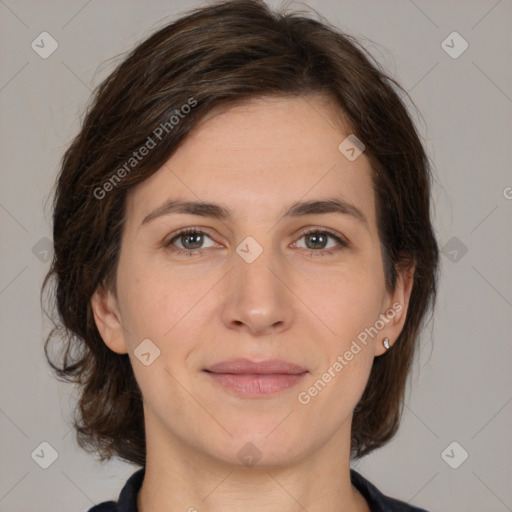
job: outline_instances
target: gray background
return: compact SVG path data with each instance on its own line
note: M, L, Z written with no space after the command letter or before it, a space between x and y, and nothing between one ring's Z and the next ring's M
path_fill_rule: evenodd
M437 313L422 337L423 347L417 359L400 432L391 443L354 466L386 493L434 511L512 511L511 467L512 455L512 374L510 370L512 315L512 229L511 117L512 105L511 34L512 4L511 0L425 2L419 0L367 1L312 1L308 4L346 32L366 39L360 40L410 93L423 118L412 112L434 165L437 183L434 192L436 230L444 253ZM103 465L77 447L68 422L74 400L72 388L53 379L42 354L43 339L49 325L39 309L39 288L49 265L46 249L51 233L48 197L64 150L78 130L82 113L93 89L113 69L115 56L132 48L136 43L189 7L201 5L198 1L31 1L0 0L2 60L0 82L1 133L0 246L1 383L0 390L0 512L85 510L102 500L117 499L120 488L137 467L116 461ZM30 46L43 30L49 32L60 46L48 59L42 59ZM58 452L58 457L48 469L42 469L30 455L45 440ZM467 50L455 60L440 45L455 30L470 44ZM470 456L455 470L444 460L459 464L463 448ZM442 453L455 440L459 444L443 458Z

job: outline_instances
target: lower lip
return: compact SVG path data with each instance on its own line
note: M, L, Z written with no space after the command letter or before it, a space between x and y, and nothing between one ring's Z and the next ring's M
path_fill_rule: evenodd
M266 375L258 374L229 374L205 372L220 385L228 390L233 392L238 395L246 397L255 397L266 396L278 393L292 387L302 380L308 372L297 374L270 374Z

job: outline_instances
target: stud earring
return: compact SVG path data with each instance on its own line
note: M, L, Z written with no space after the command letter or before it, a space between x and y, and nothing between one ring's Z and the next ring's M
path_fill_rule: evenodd
M389 343L389 339L388 337L384 338L383 343L383 344L386 350L389 350L390 346Z

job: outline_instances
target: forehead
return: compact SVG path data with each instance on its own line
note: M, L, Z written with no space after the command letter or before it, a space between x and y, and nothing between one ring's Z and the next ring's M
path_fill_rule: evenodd
M336 110L336 106L325 97L310 96L289 98L277 97L259 98L233 106L212 111L194 128L180 147L160 170L135 188L129 196L128 211L141 222L148 212L170 198L186 200L199 200L226 203L236 213L243 217L281 212L284 204L290 204L300 199L306 200L337 196L358 206L372 222L374 203L371 179L372 169L364 153L352 162L340 151L339 146L351 132Z
M349 134L350 129L333 100L328 96L316 94L308 96L284 97L279 96L256 98L234 105L217 107L210 112L198 123L189 136L187 141L189 145L195 143L211 150L216 149L226 157L230 155L236 158L237 152L259 151L259 158L268 156L275 159L277 153L291 161L317 157L318 151L324 151L329 145L336 150L339 137L344 133Z

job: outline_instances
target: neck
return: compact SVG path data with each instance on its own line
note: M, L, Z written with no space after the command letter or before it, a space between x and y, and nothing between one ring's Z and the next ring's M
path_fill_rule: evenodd
M247 512L340 512L370 512L367 503L350 481L350 438L337 434L326 444L314 452L292 461L247 467L236 463L214 458L170 435L167 429L164 434L162 425L146 417L147 447L145 477L137 499L138 512L150 512L156 510L163 512L185 511L194 512L215 512L229 510L243 510Z

